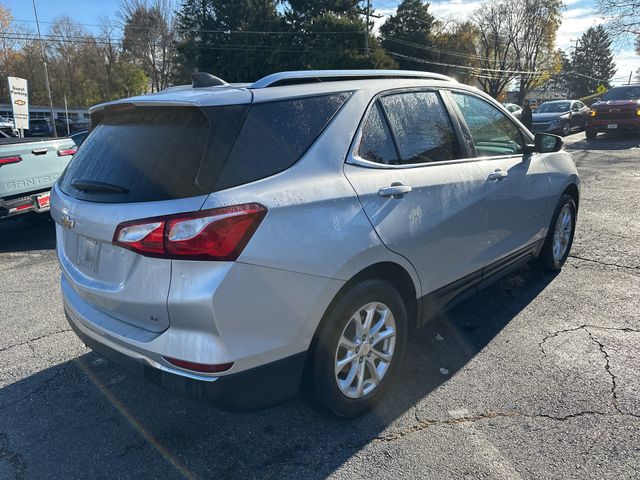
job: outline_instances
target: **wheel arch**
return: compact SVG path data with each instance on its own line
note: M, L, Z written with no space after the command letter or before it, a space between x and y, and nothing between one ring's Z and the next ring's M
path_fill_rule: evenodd
M313 352L317 344L318 335L328 319L329 313L345 292L360 282L370 279L378 279L387 281L396 287L405 304L410 332L417 328L421 314L421 303L418 298L418 289L420 285L416 285L415 280L406 268L398 263L391 261L380 261L364 268L350 278L336 293L326 309L314 332L308 351ZM308 393L309 381L312 355L307 355L302 383L302 389Z
M336 294L326 310L321 321L315 330L314 337L321 328L328 313L340 297L354 285L368 279L378 279L387 281L396 287L406 306L408 319L411 325L417 325L417 321L419 313L418 291L414 279L404 266L392 261L380 261L361 270L350 278L340 289Z
M578 186L574 183L570 183L570 184L566 186L562 193L562 195L567 194L573 197L574 200L576 204L576 209L578 209L579 203L579 191Z

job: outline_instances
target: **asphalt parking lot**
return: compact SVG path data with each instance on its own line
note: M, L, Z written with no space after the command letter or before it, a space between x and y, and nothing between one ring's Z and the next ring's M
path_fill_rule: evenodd
M567 138L567 147L574 155L583 181L577 232L571 256L559 276L543 274L526 267L444 314L419 331L410 344L403 373L381 406L373 413L352 422L338 421L319 412L302 399L255 413L228 413L208 404L178 397L130 376L88 351L70 330L61 307L53 227L16 221L0 225L0 478L407 478L523 478L628 479L640 477L640 162L640 137L600 137L590 144L580 132Z

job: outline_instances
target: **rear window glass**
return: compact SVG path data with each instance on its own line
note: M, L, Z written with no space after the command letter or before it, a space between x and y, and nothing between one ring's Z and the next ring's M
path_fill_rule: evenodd
M123 202L153 201L201 195L205 192L194 182L204 155L210 128L208 120L202 111L196 108L182 107L161 108L147 107L106 114L75 155L59 183L61 189L66 193L92 201ZM73 187L74 181L97 182L117 187L127 192L121 193L106 193L98 191L78 191Z
M104 112L92 132L82 144L59 181L59 186L66 194L88 201L115 203L156 201L197 196L243 184L278 173L293 165L307 150L347 98L348 93L327 96L271 102L258 104L196 108L192 107L131 107L127 110ZM99 184L101 189L87 190L87 184ZM82 185L83 191L73 187L75 181L75 186ZM112 191L104 192L105 183Z
M246 120L214 189L219 190L239 185L270 176L285 170L291 166L305 153L350 95L348 92L339 94L311 97L255 104L251 107Z

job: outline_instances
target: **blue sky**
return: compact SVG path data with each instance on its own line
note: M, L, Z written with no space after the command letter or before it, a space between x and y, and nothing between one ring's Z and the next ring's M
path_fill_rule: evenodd
M86 25L89 30L93 30L92 25L97 24L99 15L115 17L119 6L119 0L36 0L43 31L47 30L47 23L61 15L68 15L78 22ZM558 48L566 49L575 44L575 40L589 27L605 21L595 13L596 0L564 0L566 5L557 41ZM466 19L481 5L482 0L434 0L431 5L431 10L439 19ZM620 42L614 46L615 59L618 69L613 83L625 83L630 71L640 68L640 56L634 54L631 42ZM0 0L0 2L11 10L15 19L33 27L34 14L31 0ZM378 13L389 15L394 13L399 0L373 0L373 4Z

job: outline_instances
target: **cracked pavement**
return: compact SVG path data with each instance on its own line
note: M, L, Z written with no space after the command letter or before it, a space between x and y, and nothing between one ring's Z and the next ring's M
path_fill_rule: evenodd
M52 226L13 222L0 225L0 414L0 478L362 478L631 479L640 477L640 199L640 138L603 137L589 144L580 133L567 138L567 149L573 153L583 180L577 232L571 256L559 276L543 274L526 267L442 315L419 331L411 341L403 371L384 402L375 412L351 422L338 421L319 412L303 399L251 414L232 413L160 390L127 374L87 350L68 328L62 312Z

